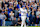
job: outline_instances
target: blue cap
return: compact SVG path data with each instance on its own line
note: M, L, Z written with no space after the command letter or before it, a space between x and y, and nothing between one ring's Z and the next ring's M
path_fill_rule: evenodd
M24 5L21 7L26 7Z

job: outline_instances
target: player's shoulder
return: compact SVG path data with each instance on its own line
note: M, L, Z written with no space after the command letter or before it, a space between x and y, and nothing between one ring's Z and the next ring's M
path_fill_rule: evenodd
M22 10L22 8L19 9Z

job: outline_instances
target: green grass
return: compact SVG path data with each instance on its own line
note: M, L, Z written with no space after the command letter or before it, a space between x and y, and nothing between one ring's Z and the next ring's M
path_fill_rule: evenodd
M19 26L0 26L1 27L21 27ZM40 26L26 26L29 27L40 27Z

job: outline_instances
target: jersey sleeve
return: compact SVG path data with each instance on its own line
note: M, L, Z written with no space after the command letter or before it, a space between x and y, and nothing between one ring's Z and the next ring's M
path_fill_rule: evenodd
M5 14L4 17L5 18L7 18Z
M27 14L27 9L26 12Z

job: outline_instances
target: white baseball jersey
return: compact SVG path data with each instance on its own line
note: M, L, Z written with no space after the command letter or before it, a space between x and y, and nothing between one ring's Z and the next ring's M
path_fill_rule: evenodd
M26 16L27 12L27 10L22 8L20 8L21 14L21 16Z
M26 17L27 11L26 9L20 8L21 16L22 22L21 27L23 27L24 24L24 27L26 27L26 25L25 21L27 16Z

